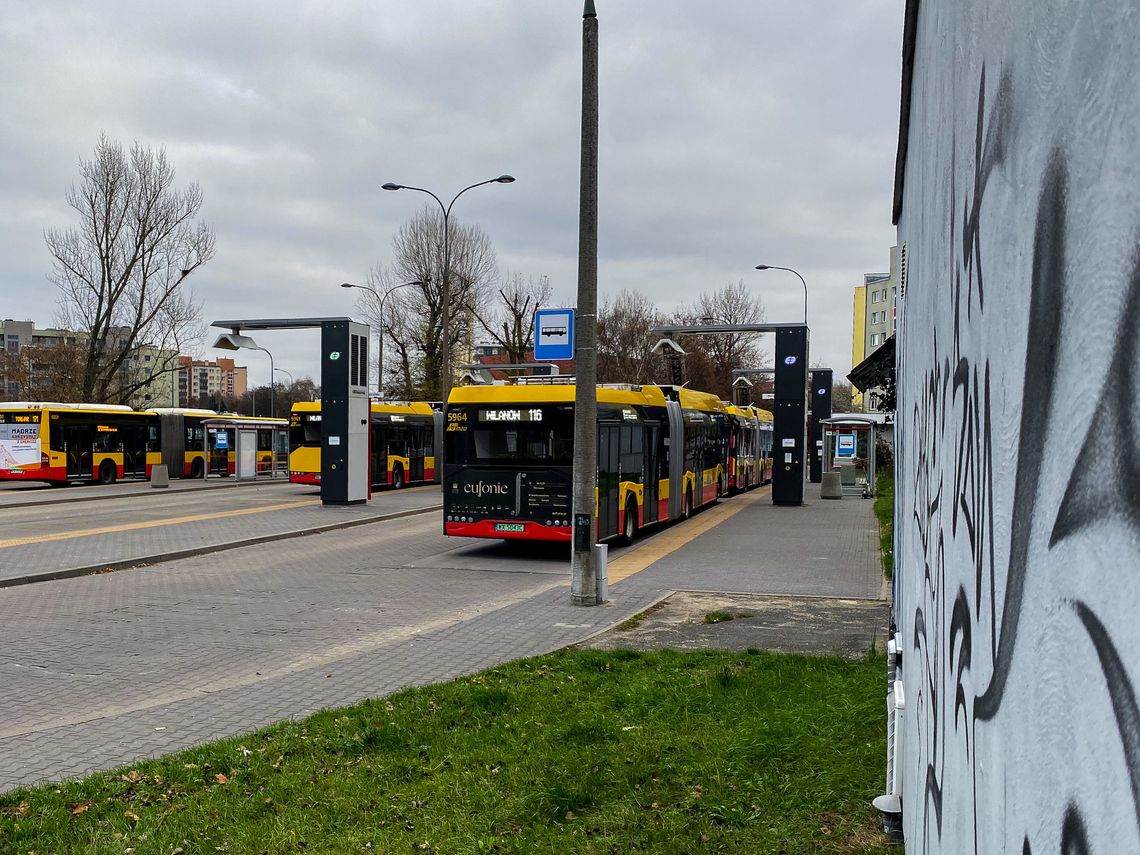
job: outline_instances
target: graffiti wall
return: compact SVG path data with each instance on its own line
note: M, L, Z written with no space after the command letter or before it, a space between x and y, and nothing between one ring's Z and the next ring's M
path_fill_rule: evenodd
M1140 853L1140 306L1140 7L1134 1L982 0L912 0L914 47L898 235L907 260L899 335L895 618L901 638L905 708L901 733L903 823L908 853Z

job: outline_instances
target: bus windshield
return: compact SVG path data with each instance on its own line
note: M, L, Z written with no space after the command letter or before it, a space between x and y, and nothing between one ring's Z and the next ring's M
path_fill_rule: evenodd
M571 465L573 454L573 405L535 405L529 406L492 404L488 405L454 407L450 410L447 437L449 463L464 465L501 465L506 464Z
M321 442L321 415L317 413L296 413L292 414L290 429L290 443L292 447L305 446L314 446L319 447Z

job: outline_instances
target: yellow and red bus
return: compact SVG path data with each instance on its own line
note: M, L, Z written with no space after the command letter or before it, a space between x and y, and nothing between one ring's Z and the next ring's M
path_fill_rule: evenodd
M773 416L771 412L752 406L726 405L726 421L728 425L728 492L735 494L769 482L772 476Z
M446 413L445 448L444 533L450 535L490 538L571 541L573 431L575 390L574 382L460 387L452 390ZM649 386L598 386L598 481L596 509L598 540L617 538L627 543L644 527L689 516L695 509L713 502L727 490L727 428L725 407L715 395L684 388Z
M149 411L134 411L128 406L75 403L26 402L22 403L0 403L0 479L46 482L56 484L85 481L107 484L120 480L149 478L151 466L161 463L159 415Z
M370 406L370 467L372 488L389 487L398 489L408 484L439 482L439 474L436 465L436 452L442 433L442 413L427 402L387 402L371 401ZM319 402L296 402L291 411L289 469L291 482L319 485L321 478L320 452L321 444L321 406Z
M283 431L289 427L289 420L217 412L206 409L184 408L154 408L161 421L164 453L174 460L170 473L186 478L202 478L207 474L229 476L236 472L236 431L244 426L257 431L257 468L259 472L271 471L274 463L273 431L265 428L279 428Z

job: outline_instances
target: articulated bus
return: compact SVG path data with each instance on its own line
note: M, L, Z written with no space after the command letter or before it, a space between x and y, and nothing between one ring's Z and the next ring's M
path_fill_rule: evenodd
M176 473L185 478L201 479L206 475L234 475L236 470L236 433L243 425L257 432L256 464L259 472L271 471L274 463L273 432L263 428L280 427L283 431L290 424L287 420L216 412L208 409L180 408L154 408L161 419L164 457L175 461L170 469L172 476Z
M387 402L371 401L370 461L371 483L374 488L389 486L396 489L415 483L439 483L439 474L436 465L436 450L441 440L443 415L428 402ZM298 402L293 405L290 422L290 480L295 483L320 484L321 402Z
M773 455L773 416L771 412L751 406L726 405L727 422L729 427L728 450L728 492L733 494L745 491L769 482L772 477Z
M159 416L153 412L137 412L126 406L94 404L34 403L0 403L0 479L39 481L57 484L79 481L95 481L106 484L125 479L148 479L152 466L161 463Z
M575 386L570 382L453 388L446 413L445 450L444 534L471 537L571 541L572 468ZM716 396L683 388L648 386L598 386L598 483L596 508L598 539L632 540L640 528L689 516L694 509L711 503L726 492L728 427L724 405Z

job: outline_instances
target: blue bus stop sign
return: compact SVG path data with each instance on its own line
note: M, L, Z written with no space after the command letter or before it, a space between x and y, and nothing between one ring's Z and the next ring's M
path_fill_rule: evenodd
M574 310L567 308L561 309L540 309L535 312L534 357L536 361L553 360L568 360L574 358Z

